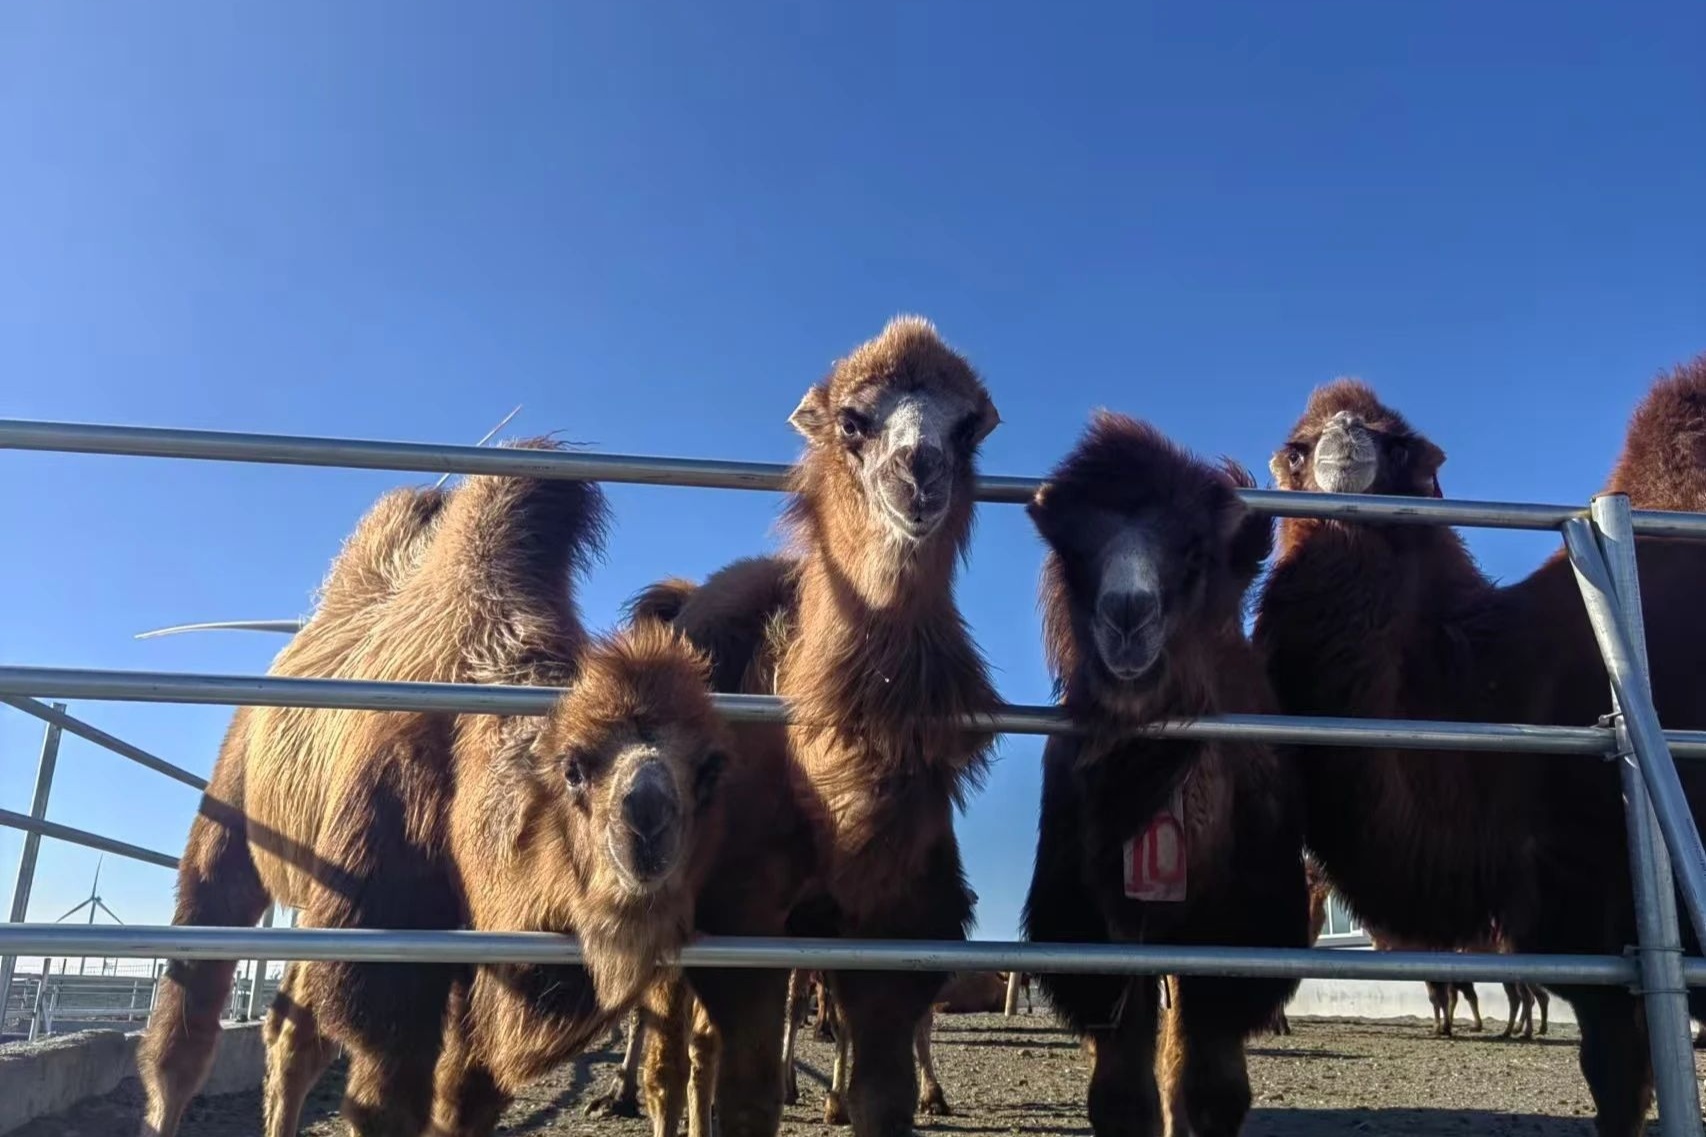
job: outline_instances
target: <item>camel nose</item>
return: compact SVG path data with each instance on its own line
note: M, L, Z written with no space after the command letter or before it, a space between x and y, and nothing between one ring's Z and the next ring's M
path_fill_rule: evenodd
M657 844L664 839L678 820L680 813L679 802L667 774L658 763L652 763L637 772L622 803L623 822L641 843L648 846Z
M1145 628L1154 622L1160 614L1159 598L1153 592L1141 590L1121 590L1102 594L1098 601L1097 615L1110 629L1125 637Z

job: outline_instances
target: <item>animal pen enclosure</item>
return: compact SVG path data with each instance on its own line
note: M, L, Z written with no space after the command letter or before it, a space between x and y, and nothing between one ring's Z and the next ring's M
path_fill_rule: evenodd
M1706 943L1706 857L1671 756L1706 758L1706 732L1663 732L1648 690L1634 537L1706 538L1706 515L1631 511L1623 496L1600 496L1588 507L1251 491L1241 494L1253 509L1267 514L1387 523L1561 531L1613 692L1613 713L1595 727L1242 715L1213 717L1155 727L1161 737L1469 751L1604 755L1620 763L1639 941L1632 956L1496 955L1427 952L1351 953L1297 949L706 937L682 951L682 964L711 967L1209 974L1356 979L1477 980L1628 986L1645 999L1660 1116L1667 1134L1702 1134L1687 1007L1687 986L1706 986L1706 959L1683 959L1676 892L1700 940ZM335 959L377 962L575 962L579 948L568 938L540 933L184 927L72 927L23 923L37 843L42 835L169 867L177 858L44 820L54 760L46 747L31 814L0 811L0 823L28 835L10 922L0 928L5 980L18 954L240 959ZM6 420L0 422L0 448L775 491L784 488L786 467L766 464ZM560 693L554 689L0 666L0 699L198 790L204 780L47 705L40 698L534 715L545 713ZM1074 727L1055 707L1008 706L977 727L1019 735L1065 733ZM773 696L717 695L717 706L733 722L784 722L789 709ZM979 501L1014 504L1030 500L1035 480L986 476L978 484Z

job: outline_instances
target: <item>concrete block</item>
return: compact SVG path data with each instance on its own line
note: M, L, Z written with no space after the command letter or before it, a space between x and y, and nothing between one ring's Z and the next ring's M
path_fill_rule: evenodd
M134 1073L135 1036L109 1030L95 1030L54 1037L32 1043L17 1043L0 1046L0 1134L7 1133L39 1117L60 1112L87 1098L103 1095L117 1088L121 1081Z
M136 1073L135 1056L141 1033L126 1034L107 1029L52 1037L32 1043L17 1043L0 1046L0 1134L8 1133L37 1118L61 1112L83 1100L108 1094ZM224 1023L221 1039L203 1095L218 1095L254 1090L264 1077L264 1044L260 1023Z

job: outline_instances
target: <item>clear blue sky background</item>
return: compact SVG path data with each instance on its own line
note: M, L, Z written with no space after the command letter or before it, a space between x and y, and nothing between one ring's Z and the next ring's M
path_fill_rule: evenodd
M0 415L471 443L518 402L512 434L554 430L603 450L780 460L797 454L784 417L831 361L901 310L926 313L983 369L1005 421L986 446L988 472L1040 473L1058 458L1097 404L1145 415L1190 445L1262 467L1314 384L1345 372L1365 376L1450 451L1444 486L1452 496L1583 501L1603 480L1629 410L1655 372L1706 348L1706 11L1700 4L1232 3L1209 5L823 4L466 5L308 1L279 6L6 4L0 22ZM266 668L279 636L208 634L137 642L135 631L181 620L299 615L340 539L374 496L410 475L0 452L0 661L254 674ZM666 573L697 575L772 543L775 496L618 487L611 555L583 592L590 621L605 626L635 588ZM1033 596L1040 549L1019 509L985 506L961 601L1010 699L1046 699ZM1010 936L1031 864L1040 744L1012 739L961 827L985 936ZM180 848L196 795L83 743L67 740L49 816L168 851ZM196 771L210 768L226 710L87 703L73 711ZM30 916L50 921L86 894L96 854L48 841ZM128 922L169 917L170 873L108 859L102 891ZM27 809L39 724L0 707L0 804ZM1550 546L1544 537L1475 534L1474 548L1499 576L1524 574ZM9 886L21 841L5 833L0 865Z

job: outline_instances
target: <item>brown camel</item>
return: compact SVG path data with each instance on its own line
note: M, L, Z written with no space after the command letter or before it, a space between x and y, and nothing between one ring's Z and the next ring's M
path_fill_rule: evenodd
M273 674L559 685L579 676L573 693L540 721L468 715L279 709L242 710L235 716L182 862L177 923L244 925L273 900L302 909L308 927L539 929L580 935L585 968L317 963L292 966L268 1021L267 1134L294 1134L301 1100L340 1045L351 1057L344 1112L356 1134L419 1134L430 1121L466 1134L487 1133L516 1087L586 1044L650 984L658 958L676 950L691 932L694 896L720 827L712 794L721 761L721 725L707 697L705 662L680 638L658 628L590 643L581 629L567 581L597 547L606 511L597 487L568 482L475 477L449 495L390 495L369 515L340 556L315 617L274 664ZM140 1058L149 1097L145 1134L171 1134L209 1064L232 965L176 962L170 970Z
M1475 983L1469 982L1425 981L1434 1020L1434 1035L1448 1038L1452 1037L1456 1010L1460 997L1469 1006L1472 1017L1471 1031L1478 1033L1484 1029ZM1535 1033L1532 1017L1535 1003L1539 1002L1541 1013L1540 1035L1546 1034L1550 997L1542 987L1519 981L1502 984L1508 1003L1507 1025L1499 1037L1531 1041ZM1438 945L1419 941L1406 941L1390 934L1370 929L1368 933L1373 947L1381 951L1410 951L1447 950L1509 954L1513 950L1507 938L1491 929L1475 942L1442 949ZM1519 1021L1523 1024L1520 1034L1516 1031Z
M1495 923L1518 951L1617 953L1635 938L1618 768L1597 758L1308 747L1303 750L1310 842L1343 896L1374 927L1422 943L1457 946L1474 943ZM1558 554L1521 582L1497 587L1480 573L1455 531L1437 526L1287 519L1281 529L1280 552L1262 594L1255 635L1287 713L1583 725L1611 709L1605 672L1569 564ZM1281 489L1437 497L1444 453L1359 382L1343 380L1318 389L1271 467ZM1706 573L1706 545L1642 538L1638 550L1654 699L1662 720L1673 729L1706 727L1706 612L1695 602ZM1554 987L1572 1005L1582 1029L1581 1066L1594 1098L1600 1137L1639 1134L1651 1097L1651 1073L1640 1004L1626 989ZM1697 436L1706 365L1698 359L1656 386L1636 417L1610 487L1627 492L1637 509L1700 502L1706 467L1674 462ZM1681 777L1697 816L1705 799L1701 770L1682 762ZM1696 1017L1706 1011L1702 994L1689 996Z
M1302 856L1300 802L1289 763L1267 744L1157 739L1143 728L1159 720L1229 713L1272 713L1275 704L1259 658L1240 628L1244 596L1272 544L1272 522L1250 514L1237 495L1250 476L1230 461L1221 469L1196 460L1144 423L1101 411L1077 446L1038 490L1029 512L1048 547L1042 598L1047 653L1064 704L1084 733L1051 738L1046 749L1036 866L1024 913L1027 935L1037 942L1115 942L1303 947L1310 915ZM1238 1133L1252 1101L1244 1048L1246 1037L1269 1024L1297 987L1296 980L1173 976L1161 1064L1171 1131L1216 1137ZM1097 1137L1137 1137L1159 1131L1164 1112L1157 1084L1158 985L1153 977L1040 975L1039 980L1070 1029L1093 1044L1088 1116Z
M1308 946L1314 947L1325 926L1332 888L1318 862L1312 855L1304 854L1305 875L1309 899ZM1293 1034L1283 1005L1275 1014L1269 1029L1275 1034L1285 1036Z
M972 909L952 825L952 812L984 774L991 737L960 729L965 716L991 710L998 700L953 599L954 572L970 537L977 447L999 421L995 407L973 369L922 319L901 317L841 361L803 399L789 419L809 445L794 471L784 519L794 547L790 555L737 562L673 601L675 624L712 657L716 689L778 694L791 701L796 718L785 734L789 757L808 782L809 809L821 827L826 860L821 892L798 905L789 924L795 934L875 938L963 939ZM910 1134L915 1108L944 1109L939 1099L920 1102L911 1051L945 974L838 972L826 976L838 1013L836 1073L824 1109L830 1123L850 1121L859 1137ZM728 1098L720 1085L715 1097L726 1134ZM774 1022L779 1033L788 1015L779 1003ZM669 581L649 601L673 592Z

